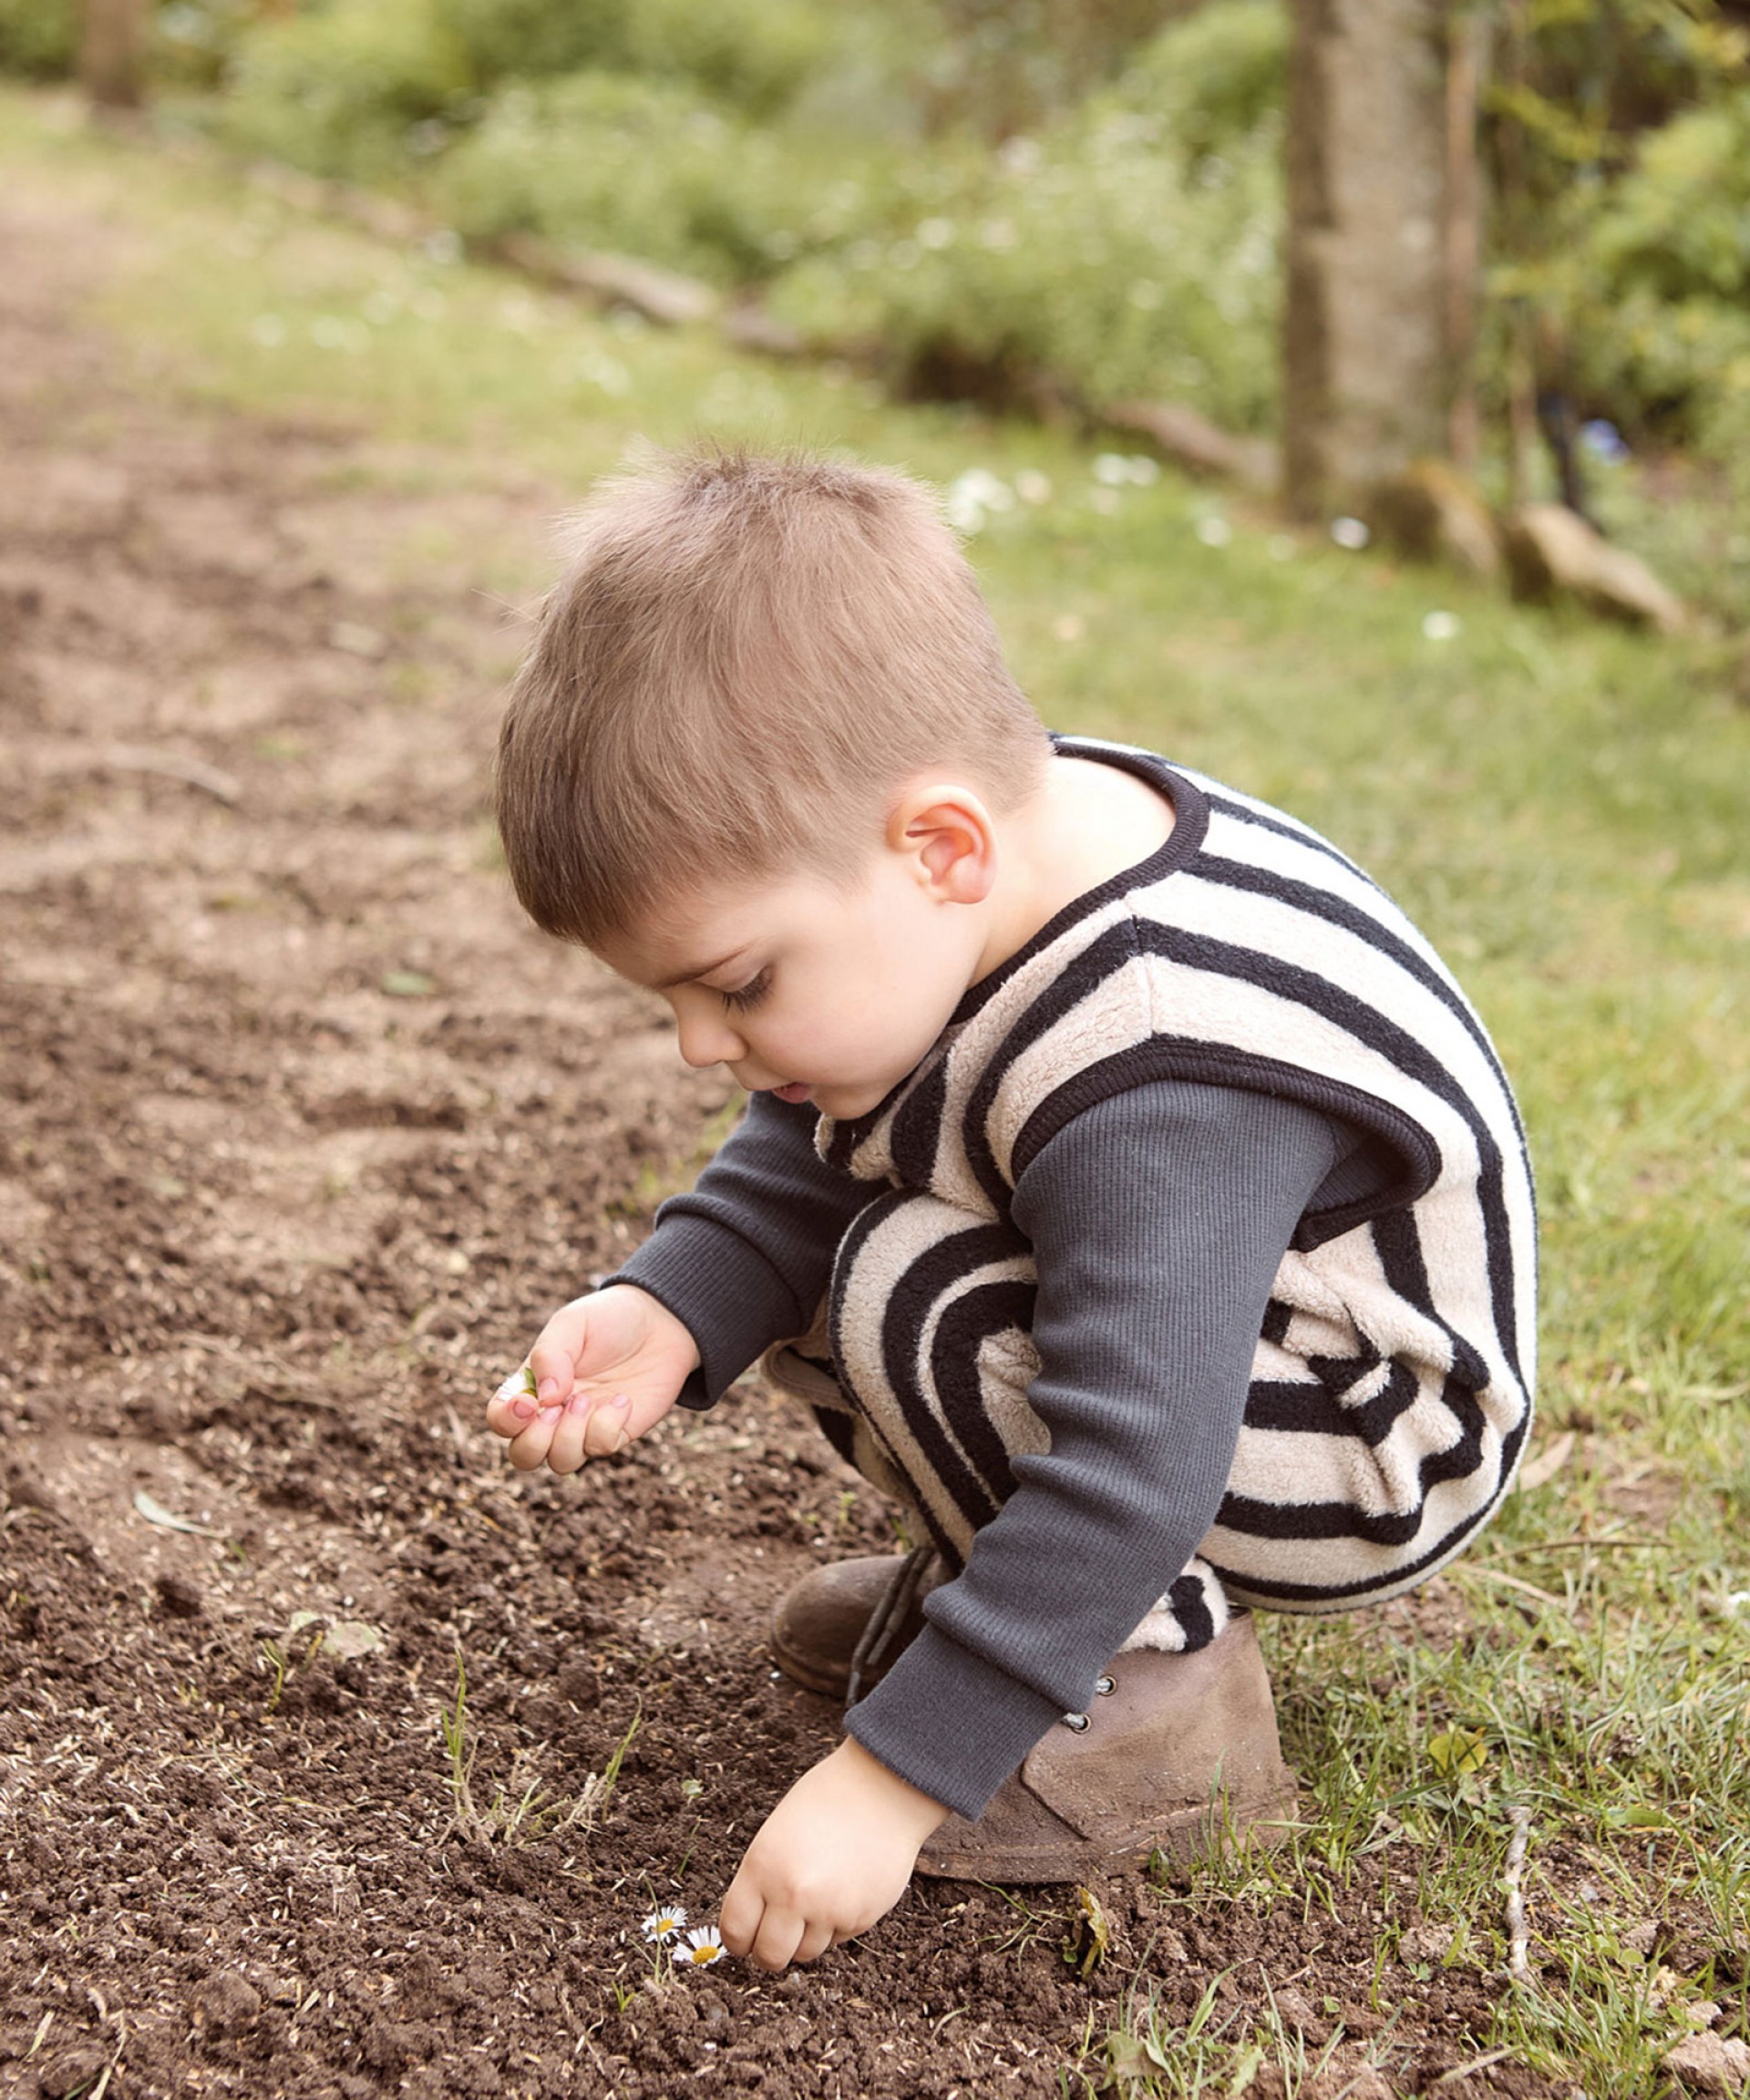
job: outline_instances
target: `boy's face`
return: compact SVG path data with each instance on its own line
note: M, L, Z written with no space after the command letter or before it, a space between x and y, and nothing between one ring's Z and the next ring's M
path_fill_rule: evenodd
M808 874L703 898L597 950L615 973L664 993L674 1014L682 1056L696 1068L723 1063L747 1092L771 1090L788 1102L807 1101L834 1119L849 1119L870 1111L917 1065L939 1035L978 970L980 938L974 914L955 909L919 879L915 857L881 849L853 885L842 889Z

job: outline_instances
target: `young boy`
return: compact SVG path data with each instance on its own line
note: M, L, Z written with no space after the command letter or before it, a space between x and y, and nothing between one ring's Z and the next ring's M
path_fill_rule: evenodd
M850 1694L846 1739L791 1788L752 1842L721 1908L726 1945L775 1970L867 1929L896 1901L913 1870L1056 1879L1210 1842L1212 1795L1237 1823L1279 1819L1292 1799L1246 1605L1319 1611L1393 1596L1444 1563L1482 1524L1513 1474L1530 1418L1534 1278L1532 1187L1512 1097L1481 1025L1430 947L1364 874L1297 821L1140 749L1047 735L1010 678L973 577L928 496L901 476L809 458L702 453L659 461L598 491L516 684L500 738L497 804L512 881L535 921L668 1000L688 1064L725 1064L752 1099L694 1191L663 1206L652 1238L603 1288L558 1311L487 1415L517 1467L570 1472L643 1435L675 1404L705 1408L753 1362L811 1404L839 1452L906 1506L919 1554L816 1571L778 1607L773 1648L793 1677Z

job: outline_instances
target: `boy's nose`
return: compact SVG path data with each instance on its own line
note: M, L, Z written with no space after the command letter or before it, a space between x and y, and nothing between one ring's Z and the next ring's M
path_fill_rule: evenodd
M677 1018L678 1047L685 1062L697 1070L745 1057L746 1048L737 1033L720 1017L695 1014Z

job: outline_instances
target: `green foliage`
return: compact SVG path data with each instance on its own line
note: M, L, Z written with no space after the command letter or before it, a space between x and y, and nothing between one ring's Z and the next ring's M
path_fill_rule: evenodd
M1175 11L1172 0L898 0L891 12L902 15L910 37L913 76L934 129L967 127L992 142L1037 129L1115 77L1127 57Z
M239 46L260 17L260 0L165 0L155 12L148 67L154 84L160 88L212 90L223 83Z
M440 18L464 48L481 87L510 78L541 78L593 69L641 74L663 80L685 82L753 116L770 118L789 100L825 53L828 19L800 0L436 0Z
M628 0L627 50L630 65L639 72L688 82L753 118L771 118L788 103L825 55L829 38L829 15L794 0Z
M508 77L539 77L571 72L591 66L619 66L626 60L629 0L570 0L561 6L552 0L435 0L438 19L464 49L478 83L486 88Z
M602 72L584 72L537 86L518 83L500 89L478 127L452 153L436 180L436 199L452 224L472 236L527 229L576 245L621 251L715 278L756 276L772 266L765 243L775 220L765 200L776 156L772 142L686 88Z
M1637 163L1609 194L1558 283L1576 323L1576 351L1589 383L1616 398L1629 397L1643 417L1661 415L1697 435L1715 434L1721 458L1741 426L1736 402L1750 392L1750 88L1740 88L1714 105L1686 114L1648 138Z
M369 181L399 170L411 146L440 143L445 118L458 115L471 89L472 77L465 47L435 12L420 0L335 0L335 4L300 16L260 23L240 41L232 66L231 88L220 109L220 130L232 143L320 172Z
M1279 127L1265 83L1282 48L1257 0L1217 0L1199 17L1163 33L1125 81L1034 141L1014 141L994 158L938 159L935 187L914 186L915 220L887 239L867 238L788 274L775 295L781 311L812 335L877 342L914 380L962 386L997 398L1028 395L1038 374L1096 407L1136 394L1171 394L1235 427L1255 428L1269 420L1275 396L1278 249L1282 219ZM1211 57L1215 93L1205 100L1186 53Z
M1646 290L1673 302L1707 293L1727 300L1750 301L1750 88L1740 88L1714 106L1690 112L1647 138L1636 166L1613 191L1593 224L1588 256L1610 291Z
M1156 37L1136 56L1118 86L1122 101L1139 114L1154 114L1191 167L1205 158L1241 148L1279 115L1285 98L1289 34L1288 11L1275 0L1216 0Z
M153 9L149 56L149 72L159 84L211 88L218 83L231 45L256 16L256 0L162 0ZM0 0L0 73L50 79L73 73L77 63L80 15L79 0Z
M76 60L78 31L77 0L0 0L0 71L33 77L52 77L70 72Z

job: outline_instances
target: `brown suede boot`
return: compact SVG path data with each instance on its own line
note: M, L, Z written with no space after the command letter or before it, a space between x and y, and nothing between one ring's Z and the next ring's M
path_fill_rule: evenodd
M1282 1758L1271 1696L1251 1616L1239 1612L1210 1645L1186 1655L1136 1649L1112 1661L1089 1713L1055 1724L1002 1787L977 1823L953 1815L924 1843L917 1871L933 1877L1018 1882L1085 1881L1095 1874L1144 1865L1156 1849L1179 1861L1209 1857L1240 1831L1266 1843L1280 1842L1295 1814L1295 1778Z
M774 1659L786 1674L807 1688L845 1701L856 1671L859 1693L875 1683L922 1626L921 1601L946 1576L942 1562L925 1551L902 1559L882 1555L860 1557L812 1570L787 1591L774 1610L769 1634Z

